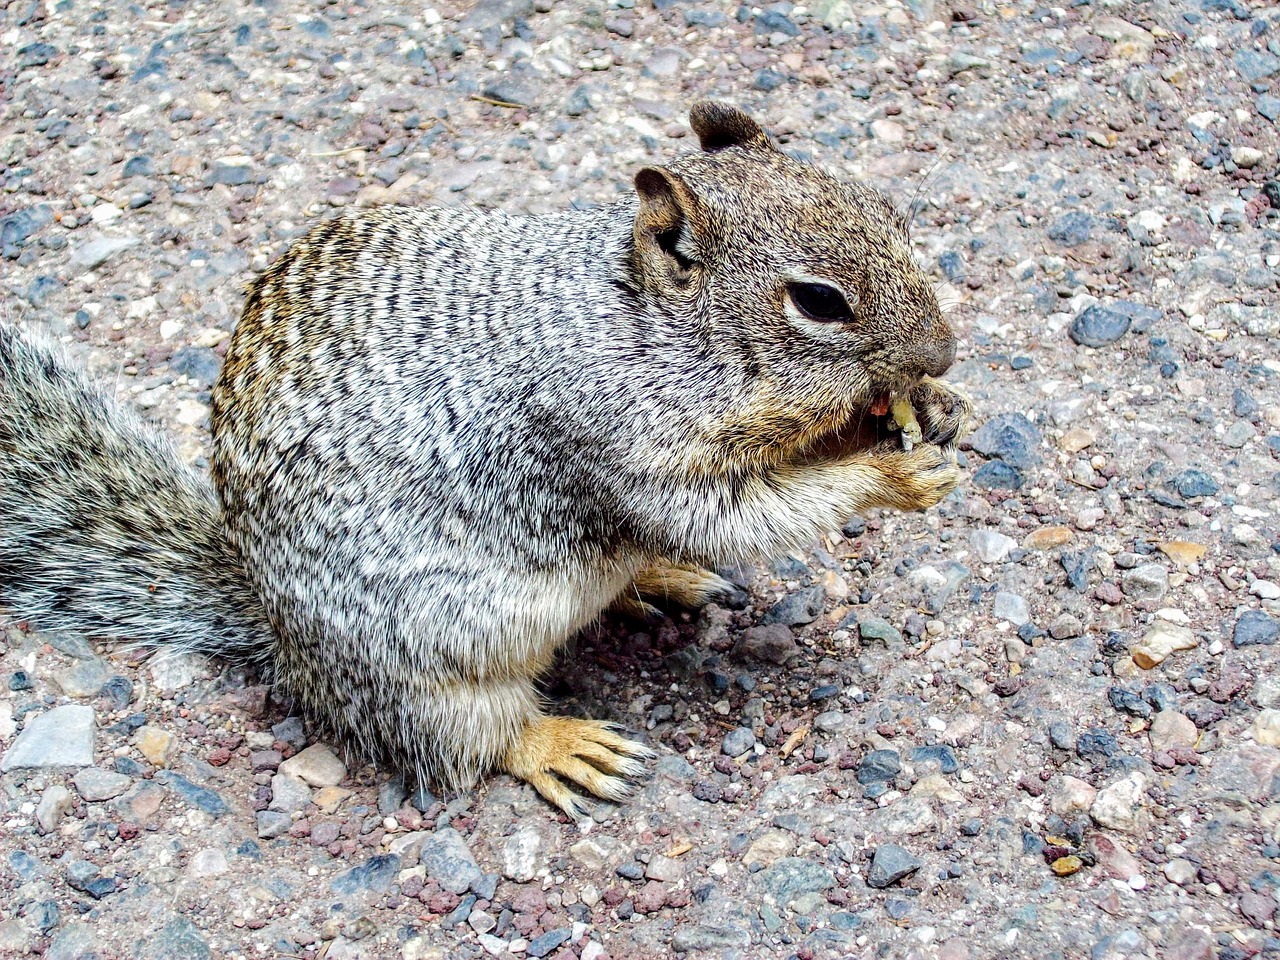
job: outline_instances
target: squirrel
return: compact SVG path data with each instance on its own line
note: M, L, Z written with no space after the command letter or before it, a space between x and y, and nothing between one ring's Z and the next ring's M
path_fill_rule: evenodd
M49 338L0 322L0 603L35 625L259 661L314 725L360 755L448 789L464 789L495 768L525 781L573 818L585 813L583 793L620 801L653 753L609 723L544 715L536 683L568 640L612 605L643 613L662 600L692 607L731 600L738 588L708 568L772 557L804 546L868 508L927 509L959 483L955 444L970 419L970 402L939 378L953 362L957 342L910 250L907 222L879 192L786 155L748 114L720 102L698 101L689 112L700 150L634 174L634 192L612 206L544 216L390 206L345 214L317 225L252 282L213 393L211 478L183 464L168 441L73 365ZM915 444L885 432L905 397L919 418Z

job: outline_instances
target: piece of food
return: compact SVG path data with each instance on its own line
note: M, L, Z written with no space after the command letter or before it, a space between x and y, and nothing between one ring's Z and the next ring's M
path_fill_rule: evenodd
M902 433L903 449L909 452L915 444L920 443L923 437L922 430L908 396L897 396L891 401L889 409L890 420L889 425L890 429L900 429Z

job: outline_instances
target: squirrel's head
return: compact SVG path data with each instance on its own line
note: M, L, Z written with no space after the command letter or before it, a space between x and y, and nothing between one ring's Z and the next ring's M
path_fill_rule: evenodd
M802 416L825 411L837 417L866 409L890 393L902 392L927 375L941 375L955 359L955 340L930 283L911 253L906 220L881 193L864 185L841 182L819 168L785 156L751 117L727 104L702 100L693 106L689 118L702 150L661 167L645 167L634 178L639 204L634 227L633 281L655 300L697 324L706 349L743 366L755 382L757 399Z

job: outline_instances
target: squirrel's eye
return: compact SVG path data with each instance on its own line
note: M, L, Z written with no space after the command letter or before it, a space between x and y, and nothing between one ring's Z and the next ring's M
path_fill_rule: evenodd
M788 286L788 293L796 308L809 319L821 322L852 322L853 318L849 305L840 291L830 286L816 283L793 283Z

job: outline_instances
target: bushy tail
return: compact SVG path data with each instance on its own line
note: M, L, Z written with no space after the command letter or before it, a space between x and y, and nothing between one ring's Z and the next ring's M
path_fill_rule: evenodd
M67 629L149 645L168 646L242 659L266 660L272 637L267 618L222 530L219 505L210 481L183 463L167 440L69 361L52 340L0 320L0 605L44 630Z

